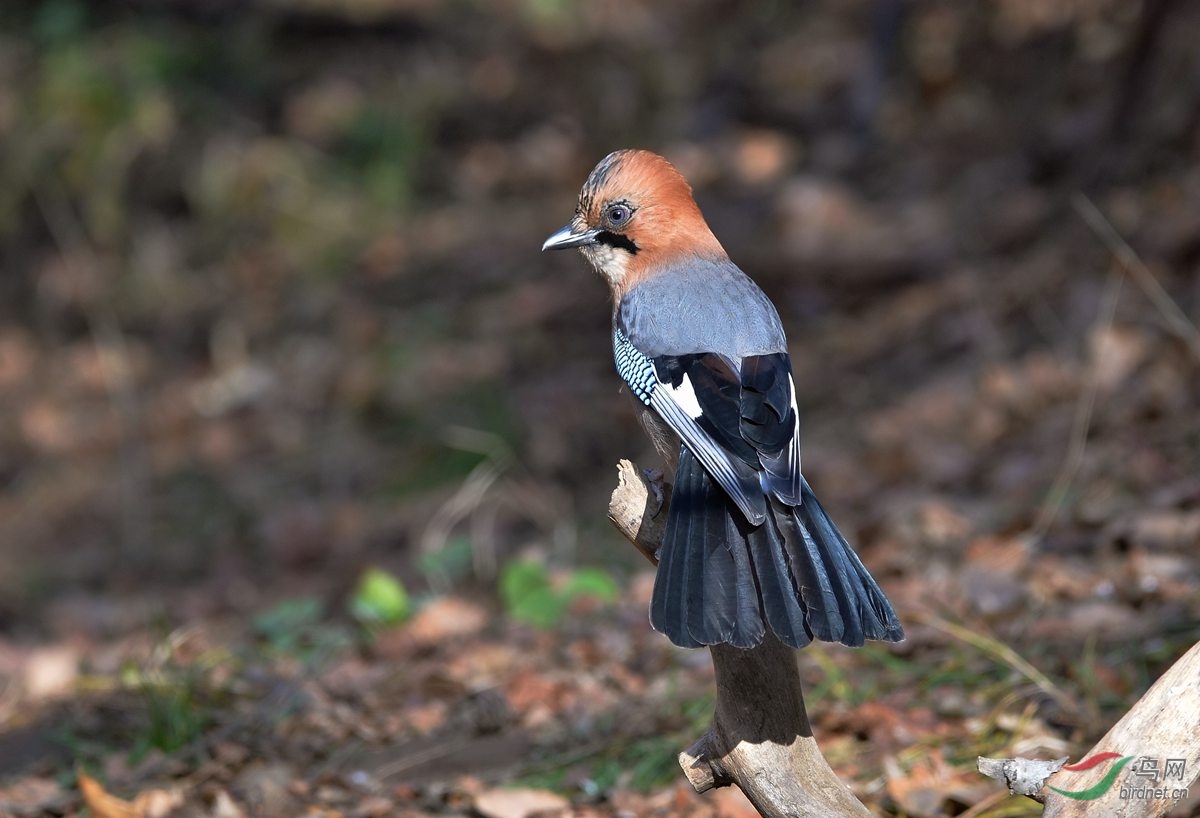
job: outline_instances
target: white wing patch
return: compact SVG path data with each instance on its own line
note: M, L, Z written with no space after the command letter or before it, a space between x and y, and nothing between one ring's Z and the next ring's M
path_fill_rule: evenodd
M719 447L674 398L669 389L663 388L664 384L660 383L660 387L651 395L650 405L684 442L717 483L724 489L753 526L761 525L766 520L766 505L761 494L753 495L751 491L757 491L758 486L753 483L753 490L744 484L728 455Z
M669 392L672 398L693 420L697 420L704 414L700 405L693 385L688 375L684 374L679 387L673 387L669 384L662 384L661 387L665 387Z

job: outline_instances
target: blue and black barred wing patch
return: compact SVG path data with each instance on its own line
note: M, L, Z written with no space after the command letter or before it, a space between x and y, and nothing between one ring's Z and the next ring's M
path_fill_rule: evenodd
M725 426L716 424L707 416L695 384L689 374L674 364L682 359L673 355L652 359L637 349L619 329L614 329L614 358L618 372L634 394L645 404L651 407L675 432L713 478L724 490L753 525L761 525L766 519L768 509L758 472L757 460L747 459L755 454L753 449L744 444L737 446L737 438L715 433ZM706 378L701 388L704 393L720 387ZM729 397L736 398L736 379L725 388L731 391Z
M651 398L658 384L658 380L654 365L651 359L639 351L619 329L614 329L613 337L614 359L618 373L637 398L647 405L651 405Z

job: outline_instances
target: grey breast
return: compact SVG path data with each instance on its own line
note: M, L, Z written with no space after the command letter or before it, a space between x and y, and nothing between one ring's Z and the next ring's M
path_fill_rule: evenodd
M617 310L616 326L637 349L649 356L715 352L736 361L747 356L787 352L786 338L776 309L759 287L731 261L696 258L669 273L650 276L624 296Z

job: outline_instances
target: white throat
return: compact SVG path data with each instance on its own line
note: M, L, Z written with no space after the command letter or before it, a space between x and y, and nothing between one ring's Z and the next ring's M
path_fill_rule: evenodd
M581 252L594 269L611 285L615 286L621 283L625 277L630 255L626 250L613 247L607 244L599 243L585 246L580 248Z

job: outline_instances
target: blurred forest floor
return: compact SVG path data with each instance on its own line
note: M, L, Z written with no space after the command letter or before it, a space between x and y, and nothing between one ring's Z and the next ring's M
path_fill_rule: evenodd
M638 145L667 153L692 181L716 234L778 304L793 345L808 477L900 610L909 640L855 651L818 645L799 653L816 735L836 771L881 815L1036 815L973 771L976 755L1079 756L1200 633L1200 99L1200 5L1166 0L957 0L790 3L363 0L52 1L8 7L0 41L0 815L283 816L753 815L736 791L691 795L673 759L706 725L712 702L708 654L675 649L646 624L652 572L604 520L618 457L653 461L611 367L604 291L578 258L539 256L540 241L568 219L584 175L609 149ZM1122 240L1138 253L1132 268L1114 262Z

